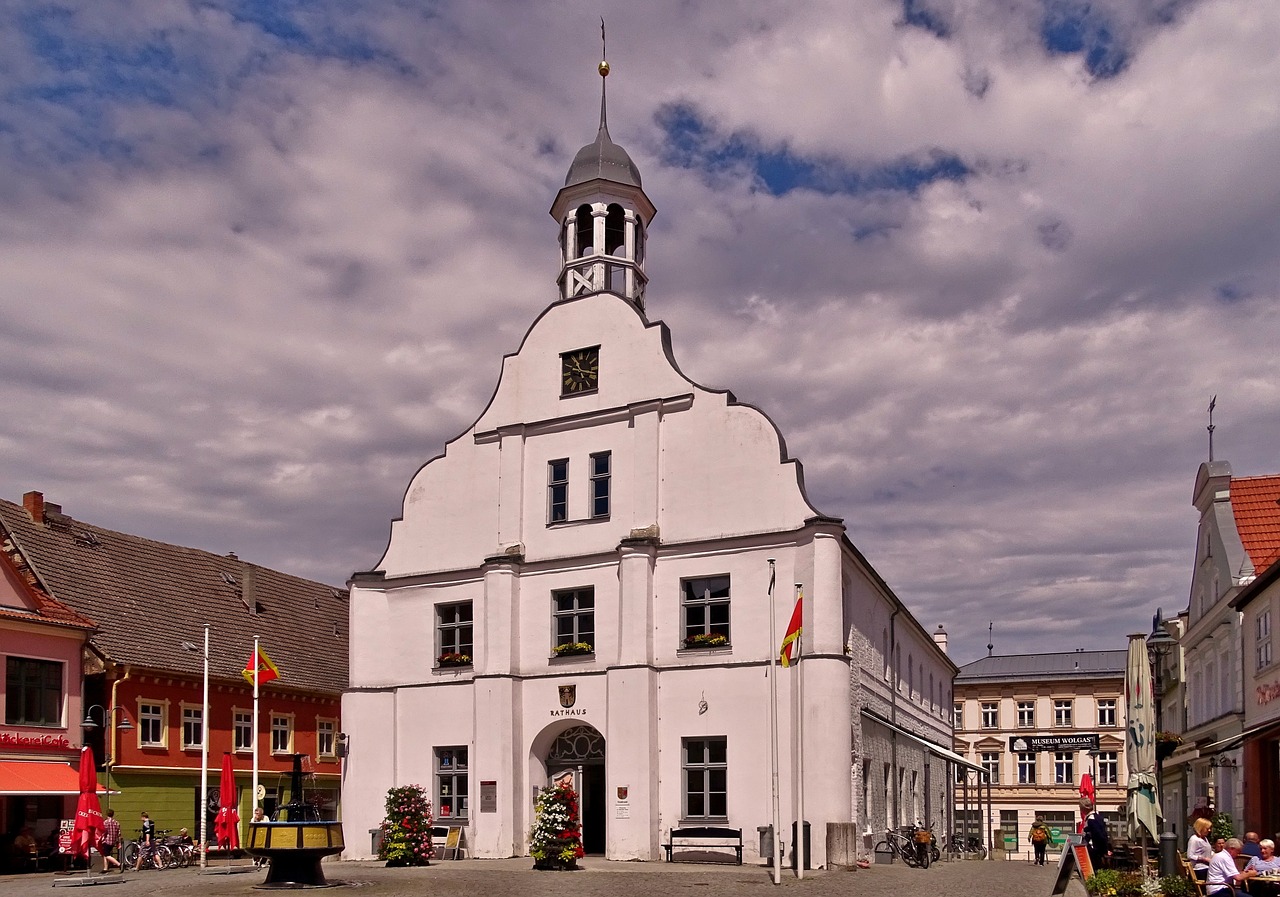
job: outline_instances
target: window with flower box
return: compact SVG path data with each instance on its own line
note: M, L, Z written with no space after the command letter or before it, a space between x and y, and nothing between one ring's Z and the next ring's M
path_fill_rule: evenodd
M472 601L438 605L436 609L437 623L437 666L471 666L473 657L473 618Z
M595 640L594 627L594 589L590 587L561 590L552 592L553 610L553 622L555 637L553 652L557 656L585 655L593 652Z
M435 747L436 809L437 819L467 818L469 812L468 748L464 746Z
M683 625L683 638L682 647L692 649L723 647L730 645L730 576L725 575L703 578L686 579L681 581Z

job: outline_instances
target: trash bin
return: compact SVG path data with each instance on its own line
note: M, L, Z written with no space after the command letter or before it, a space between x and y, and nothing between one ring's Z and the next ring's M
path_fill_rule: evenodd
M892 864L894 860L894 851L886 844L881 841L881 845L876 848L874 852L874 862L877 864Z
M368 830L371 836L371 854L375 859L379 856L382 844L382 827Z
M812 868L811 863L811 846L810 823L806 820L804 823L804 845L803 870L809 870ZM791 868L797 868L796 850L795 846L798 842L797 837L797 825L793 821L792 830L792 839Z
M759 854L767 866L772 867L774 846L773 831L772 825L767 826L758 826L757 828L759 839Z

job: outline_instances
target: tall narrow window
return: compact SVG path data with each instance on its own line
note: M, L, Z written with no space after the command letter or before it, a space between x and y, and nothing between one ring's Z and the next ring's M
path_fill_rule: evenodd
M1018 784L1036 784L1036 753L1018 753L1017 758Z
M1072 712L1073 702L1069 699L1054 701L1054 727L1070 727L1073 725L1072 718Z
M994 785L999 784L1000 779L999 775L1000 757L999 752L982 752L980 756L981 765L987 774L990 784Z
M444 665L464 665L472 662L473 646L473 626L472 603L468 601L455 604L438 605L437 613L438 662Z
M1097 759L1098 779L1099 784L1118 784L1118 753L1114 751L1109 752L1100 752Z
M994 702L985 702L981 704L981 724L983 729L994 729L998 727L998 704Z
M1074 752L1054 752L1054 784L1074 784L1075 780L1074 773Z
M460 746L435 748L437 809L438 818L467 817L469 807L468 748Z
M335 738L336 730L335 720L323 718L317 718L316 723L317 757L331 758L336 756L336 742Z
M684 646L689 648L725 646L730 642L730 577L726 575L706 578L689 579L681 581L684 642Z
M200 748L203 744L203 708L199 707L183 705L182 710L182 743L184 748Z
M1035 724L1035 701L1019 701L1017 704L1017 722L1018 728L1034 728Z
M608 517L610 513L611 452L592 453L590 457L591 469L592 518Z
M724 737L712 738L684 739L684 746L683 768L685 801L684 818L691 820L714 820L727 819L727 742Z
M557 591L553 593L553 611L555 634L554 649L569 645L586 645L588 650L594 650L594 588L588 587L577 589ZM563 653L576 653L570 650Z
M1098 727L1116 727L1116 699L1112 698L1110 699L1099 699L1097 703L1098 717Z
M568 517L568 474L569 464L568 459L551 460L548 465L548 519L551 523L567 521Z
M271 714L271 752L280 754L293 752L293 714Z
M953 727L958 730L963 729L964 715L963 711L964 707L963 702L955 702L953 705Z
M584 204L578 208L575 217L575 255L580 258L593 254L594 232L594 221L591 206Z
M143 746L157 747L166 745L165 736L166 727L165 718L165 707L163 703L139 702L139 743Z
M58 726L62 724L63 697L62 693L63 665L58 662L10 656L6 658L6 695L5 724L10 725L39 726Z
M235 709L233 713L233 728L234 750L239 751L248 751L253 749L252 715L251 711Z
M1271 620L1270 610L1266 609L1259 612L1256 618L1255 627L1255 643L1256 669L1261 670L1271 665L1272 661Z

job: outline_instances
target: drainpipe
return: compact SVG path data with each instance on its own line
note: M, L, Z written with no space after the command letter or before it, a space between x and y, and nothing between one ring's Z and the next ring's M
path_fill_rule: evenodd
M901 604L893 610L890 619L890 661L893 669L890 711L890 720L893 726L890 731L891 763L891 780L893 799L892 820L900 820L900 787L897 751L898 746L897 731L897 699L900 681L899 661L899 652L896 637L896 617L901 611ZM896 824L887 827L895 828Z
M108 742L108 758L107 767L115 765L118 756L116 742L117 727L115 710L120 707L117 700L119 685L131 677L131 665L124 665L124 674L121 678L113 680L111 688L111 698L109 704L111 710L107 712L109 729L107 734Z

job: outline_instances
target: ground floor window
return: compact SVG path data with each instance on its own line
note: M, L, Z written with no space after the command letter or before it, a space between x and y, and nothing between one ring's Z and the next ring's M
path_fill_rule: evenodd
M436 818L441 819L459 817L466 817L468 813L469 786L468 777L468 748L461 746L435 748L436 784Z
M683 739L684 813L685 819L727 819L727 740L723 736L709 738Z

